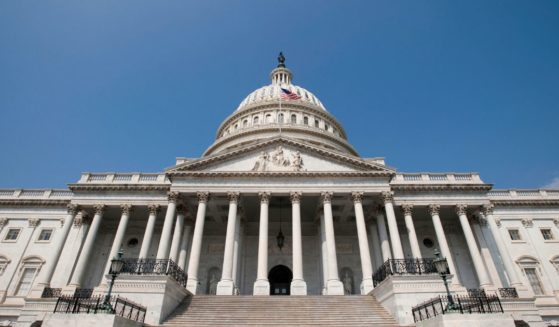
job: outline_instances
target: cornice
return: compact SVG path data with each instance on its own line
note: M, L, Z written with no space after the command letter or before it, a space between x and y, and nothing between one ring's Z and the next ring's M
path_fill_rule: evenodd
M192 171L177 171L175 172L170 172L169 175L175 177L254 177L388 177L392 176L392 173L384 171L365 171L343 172L331 171L333 172L319 172L299 171L301 172L293 171L264 172L244 171L222 172Z
M559 199L543 199L539 200L535 199L530 200L518 199L511 199L507 200L490 200L491 204L495 206L551 206L559 206Z
M358 155L357 151L348 143L346 139L341 138L327 132L320 132L314 129L313 129L287 123L281 126L282 131L292 131L301 132L320 137L326 138L349 151L352 155ZM233 140L254 134L258 134L269 131L276 131L279 129L278 125L271 124L273 125L259 125L259 127L247 129L218 139L204 152L203 156L205 156L209 153L215 150L215 148Z
M101 190L124 191L169 191L171 187L171 184L161 185L163 184L69 184L69 189L73 191L80 191Z
M484 191L488 191L492 189L492 184L423 184L401 185L397 185L391 184L390 186L392 190L401 191L432 191L455 190L463 190Z
M66 208L68 204L70 204L71 199L64 200L60 200L38 199L11 199L7 200L2 198L0 201L0 206L43 206L58 207L62 207Z

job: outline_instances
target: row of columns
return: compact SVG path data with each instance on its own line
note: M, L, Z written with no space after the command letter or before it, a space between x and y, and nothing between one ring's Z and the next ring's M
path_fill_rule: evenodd
M157 253L157 259L172 259L182 268L186 267L187 249L192 228L190 221L185 222L185 211L183 206L177 206L178 193L171 191L163 227L162 234ZM332 210L332 192L322 192L321 197L323 211L320 215L320 230L325 286L324 293L331 295L343 295L343 286L338 275L335 237ZM229 208L222 274L217 290L218 294L234 294L236 277L240 221L237 216L239 192L228 192ZM394 211L392 194L385 191L382 195L384 203L386 223L382 212L378 210L375 221L370 226L374 244L380 243L380 253L383 261L390 259L404 259L400 236ZM258 244L258 259L257 278L254 284L254 295L270 295L270 286L267 278L268 270L268 218L270 193L264 192L259 194L260 200L260 220ZM292 205L293 276L291 295L306 295L306 283L303 276L303 259L300 208L301 192L291 192L290 197ZM198 205L188 266L188 276L187 287L194 295L198 290L198 271L207 203L209 199L209 192L197 192ZM351 195L354 206L363 277L361 292L366 295L373 287L372 277L373 271L364 214L362 204L363 192L353 192ZM95 205L93 218L70 282L71 286L77 287L81 285L106 206L102 205ZM456 210L481 288L491 284L467 216L467 205L457 205ZM484 215L496 242L512 286L517 286L521 283L493 218L491 206L485 206ZM458 284L456 270L440 218L440 205L432 204L429 209L441 253L448 261L453 284ZM132 205L121 205L122 213L105 270L108 273L110 260L116 255L123 241L132 208ZM148 220L139 256L140 259L146 258L153 238L156 216L160 209L160 205L150 205ZM422 258L413 222L411 205L403 205L402 209L412 254L414 258ZM70 205L60 237L54 247L54 258L59 257L79 207L75 205ZM57 264L57 259L47 264L38 284L48 286Z

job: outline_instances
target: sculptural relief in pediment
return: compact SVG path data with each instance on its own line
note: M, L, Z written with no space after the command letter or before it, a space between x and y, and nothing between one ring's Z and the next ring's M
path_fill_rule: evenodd
M262 151L260 155L254 164L251 170L254 171L304 171L304 167L303 159L299 151L294 151L284 150L280 144L273 152Z

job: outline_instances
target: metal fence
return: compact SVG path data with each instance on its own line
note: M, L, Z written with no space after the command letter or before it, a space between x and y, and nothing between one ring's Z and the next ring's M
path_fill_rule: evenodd
M452 303L449 303L449 298L446 296L440 296L422 303L412 309L412 313L414 318L414 323L423 320L450 313L468 314L475 313L503 313L503 309L500 301L497 295L481 296L459 295L452 295Z
M65 313L69 314L86 313L91 314L104 313L113 314L132 320L143 322L145 318L146 308L129 300L117 296L110 298L108 307L104 302L106 296L100 295L89 297L59 296L53 313Z
M434 258L425 258L421 259L388 259L381 267L377 269L373 275L373 280L374 286L376 286L386 279L390 275L412 275L433 274L437 274L436 268L433 262Z
M121 274L153 275L166 275L170 276L182 286L186 288L187 275L182 268L179 267L173 260L167 259L137 259L127 258L123 259L124 263Z

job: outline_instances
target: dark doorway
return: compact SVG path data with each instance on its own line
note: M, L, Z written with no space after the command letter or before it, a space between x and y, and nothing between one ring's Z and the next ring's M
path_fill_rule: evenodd
M292 275L292 271L287 267L283 265L277 265L270 270L268 277L270 285L270 295L290 295L290 284L292 280L293 276Z

